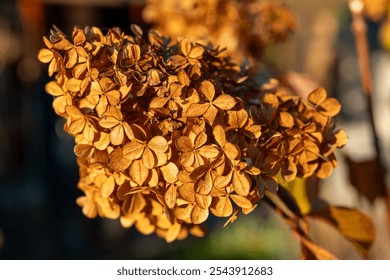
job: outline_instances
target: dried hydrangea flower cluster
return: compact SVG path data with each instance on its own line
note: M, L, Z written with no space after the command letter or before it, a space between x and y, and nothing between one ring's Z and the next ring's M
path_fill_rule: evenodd
M48 73L55 78L46 85L46 91L54 97L53 106L56 113L66 119L65 130L75 138L74 150L80 170L79 189L86 194L76 200L85 215L91 219L97 216L120 220L124 227L134 226L143 234L155 233L169 242L186 237L190 233L201 237L204 233L202 225L211 214L218 217L229 217L228 222L234 221L240 212L247 214L254 209L266 190L275 192L278 186L274 175L280 172L285 180L290 181L297 176L305 177L314 174L322 178L328 176L336 163L333 151L344 144L346 137L343 131L334 132L332 118L341 108L335 99L327 97L323 88L313 92L306 101L293 96L283 96L273 89L256 89L244 78L230 58L211 46L181 39L177 44L151 30L144 40L141 28L132 25L133 36L129 36L114 27L105 34L96 27L82 29L76 28L69 38L56 27L44 41L46 48L40 50L38 57L41 62L49 64ZM238 96L244 91L259 96L259 102L247 111L242 100Z
M246 1L228 0L213 0L209 1L197 0L148 0L143 15L145 21L153 24L154 28L164 34L173 38L183 36L191 40L206 39L210 41L215 45L226 47L230 55L236 60L241 60L247 57L258 59L268 45L283 40L295 30L297 26L295 18L289 9L279 0L252 0Z

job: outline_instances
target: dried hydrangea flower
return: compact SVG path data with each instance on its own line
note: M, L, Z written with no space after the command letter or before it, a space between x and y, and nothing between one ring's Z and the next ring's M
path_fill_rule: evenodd
M49 63L49 74L55 78L46 85L46 91L54 97L53 107L57 114L66 119L65 130L75 138L74 150L80 170L78 188L85 193L76 201L88 218L102 217L119 220L124 227L134 227L143 234L155 233L169 242L184 238L189 234L204 236L203 224L211 214L218 217L229 217L227 223L234 221L239 213L247 214L254 210L266 189L274 193L279 186L275 176L280 172L286 181L315 174L321 178L328 176L336 164L334 150L344 145L347 135L341 130L334 132L334 117L341 108L336 99L328 98L323 88L311 93L307 102L295 96L284 96L271 87L266 89L256 88L240 69L229 57L210 44L199 44L184 38L175 43L151 30L145 40L140 27L132 26L134 36L127 35L117 28L109 29L106 34L96 27L81 29L75 28L70 39L55 27L44 41L46 46L38 55L40 62ZM249 93L258 97L258 104L247 110L239 96Z
M296 29L297 23L293 15L290 10L286 8L282 2L278 0L254 0L244 1L228 0L230 1L220 0L205 1L199 0L148 0L142 16L146 22L153 24L154 28L167 35L173 38L183 36L194 41L205 39L228 50L229 54L237 60L242 60L247 57L258 59L268 45L283 40Z

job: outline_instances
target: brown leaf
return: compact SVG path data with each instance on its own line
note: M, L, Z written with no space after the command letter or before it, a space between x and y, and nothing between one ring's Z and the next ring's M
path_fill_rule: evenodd
M99 124L101 127L106 128L112 128L121 123L120 122L117 118L116 118L109 116L107 117L103 117L105 118L100 119Z
M245 109L240 109L242 110L234 111L229 111L228 113L229 125L234 128L240 128L244 127L247 122L248 118L248 115Z
M383 175L378 167L378 163L375 159L361 162L357 162L346 156L346 161L349 171L349 180L354 187L356 188L360 195L362 195L368 199L372 204L376 198L382 197L386 197L387 191L386 186L381 178L385 175Z
M164 107L167 102L168 102L168 98L164 97L154 97L151 101L149 105L149 108L160 108Z
M99 137L99 139L95 142L94 143L94 147L97 149L102 151L106 149L110 142L110 138L108 133L102 132L100 132Z
M124 138L125 134L123 126L121 124L112 128L111 132L110 133L110 140L113 145L120 145L124 142Z
M211 126L213 125L216 118L218 114L218 110L217 108L213 106L209 106L209 107L203 115L203 116Z
M305 237L301 237L300 240L302 248L302 251L304 259L313 260L313 259L318 260L337 260L337 257L330 252L325 249L312 241Z
M219 146L223 148L225 146L226 142L226 137L225 132L222 126L220 125L216 125L213 130L213 132L214 138L219 145Z
M82 213L87 217L91 219L96 217L97 215L97 210L96 205L92 196L92 195L87 193L87 195L86 196L82 196L78 198L77 198L76 202L81 208L82 206Z
M177 74L178 79L181 84L185 86L189 86L190 84L190 80L186 72L182 69L180 69Z
M374 243L376 234L373 223L369 217L356 209L343 207L330 206L324 203L324 206L319 209L315 209L309 213L309 216L323 220L336 228L344 237L348 239L363 256L367 257L371 246Z
M174 55L170 57L170 61L174 67L182 66L183 65L187 62L186 58L180 55Z
M189 57L199 59L201 58L204 52L204 48L202 46L196 45L192 47Z

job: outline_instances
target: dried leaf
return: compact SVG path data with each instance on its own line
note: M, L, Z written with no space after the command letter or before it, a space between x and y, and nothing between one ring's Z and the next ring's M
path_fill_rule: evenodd
M318 218L328 223L336 228L344 237L348 239L363 256L367 257L371 246L374 243L376 235L374 225L369 217L356 209L341 207L330 206L325 204L321 208L315 209L308 214L312 217Z
M322 247L307 238L303 237L300 238L302 249L304 259L313 260L313 259L318 260L337 260L337 257Z

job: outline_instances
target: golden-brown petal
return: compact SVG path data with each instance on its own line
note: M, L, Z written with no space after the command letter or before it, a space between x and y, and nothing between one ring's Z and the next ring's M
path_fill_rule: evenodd
M128 143L123 146L123 156L128 159L131 160L139 159L142 155L144 151L145 147L145 145L144 144L137 141L130 141L132 142Z
M189 137L185 136L180 136L176 142L176 147L177 147L179 151L184 152L188 152L193 150L194 148L192 141Z
M249 194L251 183L251 181L248 176L244 173L238 172L240 171L234 171L232 177L232 183L234 191L239 195L243 196L247 196Z
M173 162L169 162L168 164L161 167L160 169L163 175L164 179L167 183L172 183L176 181L177 181L177 176L179 172L179 170L177 166Z
M292 115L290 113L286 112L280 112L280 114L279 125L285 128L290 128L294 126L294 119Z
M199 87L199 92L203 94L210 102L213 101L215 93L215 88L213 84L209 81L207 80L203 80L205 81L202 81Z
M152 138L147 145L148 147L157 153L163 153L167 151L168 147L168 143L166 139L164 137L160 136L156 136Z
M341 105L336 98L329 98L327 99L319 105L319 109L325 111L325 114L331 117L333 117L337 115L340 111L341 109Z
M115 188L115 181L113 176L109 176L106 181L105 181L101 187L100 192L102 197L104 198L108 198L113 192Z
M46 84L45 89L46 92L53 96L59 96L64 95L64 92L61 86L55 81L51 81Z
M173 209L175 207L177 198L177 188L174 184L170 184L164 195L164 200L166 204L169 209Z
M320 87L312 92L308 95L308 101L312 103L313 104L318 105L325 101L327 97L327 94L324 88Z
M40 49L38 55L38 60L43 63L49 63L54 57L53 51L49 50L50 49L42 48L44 49Z
M248 198L241 196L232 194L230 197L236 205L242 208L249 208L253 207L252 203L251 202Z
M236 104L237 103L235 99L231 96L227 94L223 94L219 96L218 96L213 103L215 106L223 110L229 110L233 108Z
M231 215L233 211L233 207L231 202L228 196L222 196L214 198L215 202L213 201L214 206L211 209L212 212L215 216L220 217L227 217Z
M145 166L142 161L143 160L134 160L130 166L129 169L129 173L131 180L137 184L137 185L142 186L143 184L146 180L149 175L149 171Z
M220 152L219 152L218 148L212 145L203 145L199 150L199 154L204 157L209 159L213 159L217 157L218 156Z
M110 133L110 140L113 145L120 145L123 143L124 139L124 130L122 125L120 124L114 127L113 127Z
M195 205L192 210L191 213L191 221L195 224L200 224L204 222L208 217L209 213L209 210L207 209L203 209L196 205Z
M210 104L206 103L201 104L197 103L193 103L189 105L186 111L186 116L189 117L197 117L202 115L207 111L210 106Z

